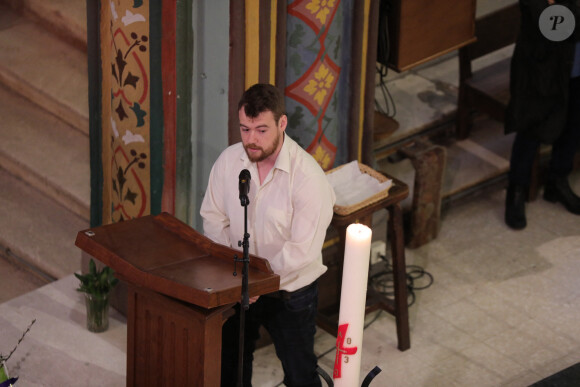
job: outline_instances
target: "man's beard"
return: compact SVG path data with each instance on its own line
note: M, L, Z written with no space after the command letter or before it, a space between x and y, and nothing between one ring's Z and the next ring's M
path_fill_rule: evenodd
M264 160L270 156L275 152L279 145L281 136L278 134L270 148L265 149L258 147L254 144L248 144L243 146L249 159L253 162L260 162ZM262 152L257 155L251 155L247 148L252 148L252 150L259 150Z

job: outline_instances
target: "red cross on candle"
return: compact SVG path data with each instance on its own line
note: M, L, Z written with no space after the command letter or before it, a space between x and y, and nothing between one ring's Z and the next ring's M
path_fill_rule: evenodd
M344 347L344 342L346 338L346 332L348 328L348 322L339 326L338 329L336 345L336 351L335 364L334 369L333 378L341 378L342 362L342 355L354 355L357 351L357 346L348 348ZM345 360L345 363L348 362L348 356Z

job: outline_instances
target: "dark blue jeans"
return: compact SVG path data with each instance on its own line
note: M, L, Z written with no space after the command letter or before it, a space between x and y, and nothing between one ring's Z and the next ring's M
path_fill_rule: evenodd
M317 359L313 351L316 328L315 321L318 299L318 290L317 281L312 284L295 292L277 292L272 295L261 296L258 301L251 305L245 314L243 386L251 386L253 354L259 335L259 329L262 324L271 336L277 355L281 362L284 372L284 383L288 386L322 386L317 371ZM238 303L235 315L224 323L222 341L222 361L221 386L228 387L237 385L238 371L238 357L240 316Z

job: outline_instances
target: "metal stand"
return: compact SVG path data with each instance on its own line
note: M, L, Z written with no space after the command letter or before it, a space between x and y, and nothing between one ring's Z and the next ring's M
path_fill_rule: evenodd
M241 205L244 207L244 232L243 241L238 241L238 246L243 248L243 259L238 259L237 254L234 258L235 266L237 262L242 262L242 291L241 296L240 319L239 342L238 369L238 386L243 386L243 368L244 346L245 320L245 311L249 309L248 273L249 269L249 239L250 235L247 231L247 207L249 204L249 200L246 194L240 196ZM237 275L235 267L234 268L234 276Z

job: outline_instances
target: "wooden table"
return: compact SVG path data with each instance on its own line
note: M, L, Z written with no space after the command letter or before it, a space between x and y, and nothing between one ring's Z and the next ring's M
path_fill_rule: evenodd
M378 292L369 283L367 294L366 313L382 309L396 317L398 348L401 352L410 348L410 338L408 316L406 273L403 221L401 203L409 194L408 186L401 181L384 173L381 174L393 181L393 185L384 197L350 213L338 215L335 211L331 224L338 232L340 243L339 250L342 255L338 262L342 266L343 261L347 227L352 223L357 222L372 226L372 215L377 211L384 209L388 211L387 239L391 246L394 283L394 300L389 299ZM338 307L340 303L339 298L335 306L318 311L317 324L323 329L336 336L338 324ZM341 288L342 268L340 267L338 275L338 288Z

